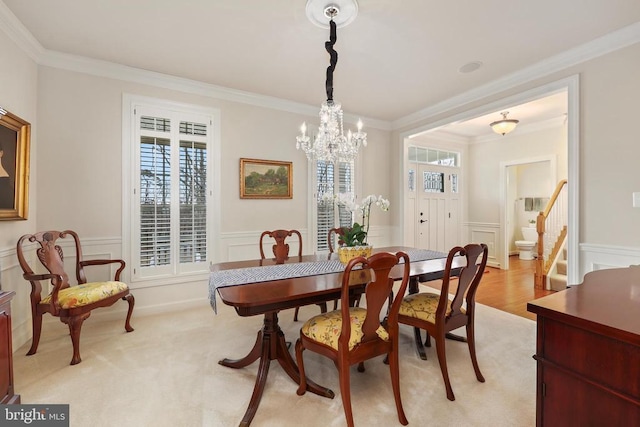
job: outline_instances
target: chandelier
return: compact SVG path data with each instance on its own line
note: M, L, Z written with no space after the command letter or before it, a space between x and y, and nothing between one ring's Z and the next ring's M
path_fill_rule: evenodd
M514 130L519 121L514 119L507 119L508 111L500 113L503 117L501 120L495 121L490 124L491 127L495 132L504 136L506 134Z
M307 135L307 127L305 122L300 128L301 134L296 137L296 148L304 151L310 161L316 160L333 163L340 162L350 162L356 159L360 146L367 146L367 134L362 131L362 121L358 120L356 133L349 130L345 136L343 125L343 112L341 108L341 104L333 99L333 73L337 64L338 54L334 48L337 39L335 18L341 11L335 3L324 7L324 16L329 19L330 36L329 41L325 42L325 48L330 56L330 64L327 68L325 85L326 89L327 100L322 103L319 115L320 122L316 136ZM307 10L309 15L309 6L318 2L308 1Z

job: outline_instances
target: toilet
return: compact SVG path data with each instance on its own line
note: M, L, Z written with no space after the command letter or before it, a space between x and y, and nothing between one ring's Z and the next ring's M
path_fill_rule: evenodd
M536 228L530 227L522 227L522 233L524 240L515 241L515 244L519 251L519 259L524 260L534 260L534 250L537 244L538 236Z

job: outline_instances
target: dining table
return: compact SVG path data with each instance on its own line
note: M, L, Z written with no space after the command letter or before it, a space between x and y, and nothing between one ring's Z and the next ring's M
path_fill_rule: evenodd
M217 294L225 305L233 307L238 315L243 317L264 315L263 327L258 331L255 343L246 356L238 359L225 358L219 361L220 365L236 369L245 367L260 359L254 389L247 409L239 426L249 426L257 411L265 386L271 361L276 360L291 379L298 385L300 378L298 367L289 350L288 344L278 322L279 311L307 305L324 303L340 298L344 266L337 258L336 253L288 257L283 263L270 259L224 262L210 265L209 298L213 309L217 314ZM401 246L389 246L374 249L373 253L405 251L410 257L410 279L408 293L416 293L420 282L441 279L444 274L447 254L440 252ZM326 397L334 398L333 391L307 379L307 391ZM403 266L397 265L389 272L392 280L402 280ZM463 264L462 260L454 259L452 275L457 275ZM416 345L420 340L419 332L416 337ZM421 341L417 349L423 348Z

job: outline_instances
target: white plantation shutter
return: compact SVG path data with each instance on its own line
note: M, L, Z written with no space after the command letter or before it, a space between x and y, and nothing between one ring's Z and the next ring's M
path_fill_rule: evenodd
M354 167L352 162L340 162L336 165L327 162L317 161L316 164L316 236L316 251L328 251L328 246L327 237L329 229L339 226L350 226L352 222L352 214L347 210L334 204L332 198L339 193L348 193L353 192L354 180ZM335 248L338 242L334 242ZM337 174L334 172L337 168Z
M207 217L210 190L207 189L211 138L211 120L195 114L190 120L189 113L154 109L141 107L135 111L137 147L138 183L135 200L132 251L134 262L134 276L139 278L207 271L210 255L208 250L210 238Z
M150 136L142 136L140 143L140 183L139 187L140 201L140 267L147 267L157 265L167 265L171 263L170 248L170 195L171 185L170 178L171 172L169 160L170 152L170 140L166 138L158 138Z
M329 229L334 228L334 207L333 202L329 200L334 196L334 168L332 163L317 160L316 165L317 190L316 195L317 216L316 233L317 251L328 251L328 246L327 237Z
M180 140L180 230L179 234L180 246L180 263L203 262L207 259L207 229L206 218L207 208L206 203L207 161L207 148L206 141L197 141L197 136L206 137L206 124L180 122L180 135L192 135L189 141L185 140Z
M339 170L338 183L339 193L348 193L355 194L354 183L354 167L353 162L339 162ZM342 206L338 206L338 223L340 227L348 227L352 225L353 218L353 214Z

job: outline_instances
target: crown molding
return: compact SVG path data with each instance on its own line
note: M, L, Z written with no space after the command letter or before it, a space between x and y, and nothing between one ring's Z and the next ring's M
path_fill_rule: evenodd
M430 139L432 138L440 141L460 144L467 145L472 141L472 138L451 133L441 129L436 129L428 132L425 136ZM422 141L423 138L418 133L417 136L410 136L409 139L413 141Z
M10 39L33 60L38 63L45 50L43 47L10 10L2 0L0 0L0 29L5 32Z
M128 66L50 50L45 50L40 59L40 64L45 66L102 77L152 86L223 100L310 116L317 116L320 106L313 106L283 99L225 87ZM367 127L376 128L384 130L391 130L390 122L369 118L362 118ZM345 114L344 118L346 122L356 123L360 117L352 114Z
M45 66L102 77L168 89L223 100L310 116L317 116L320 107L240 90L232 89L202 82L100 60L45 49L33 36L4 3L0 0L0 28L13 41L32 59L39 65ZM348 123L356 123L360 118L367 127L391 132L391 122L352 114L344 114L344 120Z
M577 47L548 58L533 65L446 100L391 122L393 130L398 130L447 111L451 110L482 99L543 77L592 59L640 42L640 21Z
M0 29L37 63L41 65L103 77L153 86L229 101L305 115L314 116L318 114L318 107L287 100L224 87L113 63L45 49L33 36L4 3L0 0ZM640 22L633 24L557 55L553 56L521 70L393 121L388 121L349 114L345 114L345 121L355 123L361 117L368 127L389 131L398 130L439 114L554 73L569 67L640 42Z

